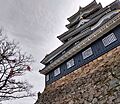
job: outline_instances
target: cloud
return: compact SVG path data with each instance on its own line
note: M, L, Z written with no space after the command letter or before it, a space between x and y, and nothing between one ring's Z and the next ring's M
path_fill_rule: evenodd
M36 61L33 67L36 72L31 73L30 72L26 78L32 82L33 81L36 86L38 82L39 83L40 89L42 92L44 85L44 77L41 75L39 78L38 70L43 68L43 65L40 64L40 61L44 56L52 51L62 44L56 37L66 31L65 25L69 23L66 19L73 14L78 10L79 6L79 5L84 6L91 2L92 0L44 0L0 0L0 26L3 26L6 32L10 39L14 39L17 41L19 41L23 51L27 52L33 55ZM104 6L115 0L97 0L97 2L101 1ZM26 103L19 102L19 104L24 104ZM36 89L39 89L37 85Z

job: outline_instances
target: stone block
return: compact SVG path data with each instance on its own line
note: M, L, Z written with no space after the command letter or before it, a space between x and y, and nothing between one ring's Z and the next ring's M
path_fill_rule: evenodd
M120 80L116 78L113 77L110 72L112 70L115 75L119 76L120 68L120 54L117 52L120 51L120 46L107 53L95 60L73 72L65 76L51 84L47 86L46 86L45 90L41 95L40 93L38 101L34 104L120 104Z

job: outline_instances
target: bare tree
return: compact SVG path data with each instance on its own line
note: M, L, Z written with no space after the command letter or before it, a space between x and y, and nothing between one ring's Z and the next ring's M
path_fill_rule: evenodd
M31 70L30 65L32 61L33 63L33 59L31 55L26 55L26 53L23 54L18 46L18 44L14 41L10 42L6 37L2 38L4 37L0 36L0 101L3 100L7 100L15 98L21 98L30 96L34 96L34 94L30 92L30 90L32 87L32 86L28 84L28 83L24 81L25 82L17 80L17 78L22 76L26 70Z

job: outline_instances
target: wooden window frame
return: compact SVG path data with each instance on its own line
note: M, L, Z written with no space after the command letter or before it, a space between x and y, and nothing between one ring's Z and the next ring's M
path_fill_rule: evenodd
M89 48L82 52L82 56L84 60L85 59L93 55L93 52L91 47L89 47Z
M68 69L74 66L75 64L75 62L73 58L67 62L67 69Z
M60 67L58 67L58 68L54 70L54 76L58 76L61 72Z
M104 38L102 40L103 43L105 47L106 47L115 42L116 40L117 42L117 38L114 33L112 33L110 34Z

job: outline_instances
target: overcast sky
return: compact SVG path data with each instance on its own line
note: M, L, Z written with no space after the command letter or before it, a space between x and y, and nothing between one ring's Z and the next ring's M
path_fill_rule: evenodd
M56 37L66 31L65 25L68 24L67 18L76 12L79 8L79 6L84 6L91 2L93 0L0 0L0 26L5 29L4 30L10 39L14 39L19 42L23 50L23 51L28 52L28 53L33 55L33 56L36 61L33 67L34 72L30 73L24 77L31 81L31 83L34 83L35 87L36 88L33 88L38 90L43 91L44 85L44 77L38 73L38 70L43 68L44 67L40 62L44 57L45 55L49 53L62 44ZM97 0L98 4L100 1L104 6L114 1L115 0ZM25 104L25 102L21 101L17 102L17 104ZM10 103L5 103L8 104L16 104L13 102L8 102ZM32 100L29 104L33 104ZM25 99L27 100L25 101L31 101L29 100Z

